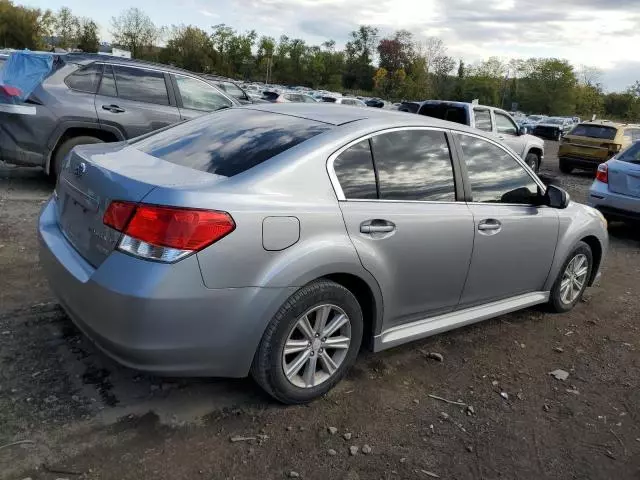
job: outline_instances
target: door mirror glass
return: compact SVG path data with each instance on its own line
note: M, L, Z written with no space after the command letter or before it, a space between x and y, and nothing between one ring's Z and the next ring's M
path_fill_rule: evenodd
M518 134L519 136L526 135L528 132L528 130L526 126L520 126L518 129Z
M568 193L561 188L552 184L548 186L543 198L544 200L544 204L550 207L559 209L563 209L567 208L570 202L570 197Z

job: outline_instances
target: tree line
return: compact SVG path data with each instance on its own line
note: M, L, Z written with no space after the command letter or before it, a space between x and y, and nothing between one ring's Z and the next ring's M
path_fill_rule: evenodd
M320 45L310 45L304 40L283 35L278 38L259 34L254 30L240 32L225 24L214 25L209 31L192 25L157 26L142 10L133 7L111 19L110 32L115 46L131 51L133 57L170 64L197 72L212 73L237 79L306 86L337 91L357 91L395 101L402 100L443 99L465 101L476 99L481 103L510 109L513 105L523 112L556 115L579 115L590 118L592 114L617 120L636 121L640 118L640 81L623 92L605 93L601 82L602 72L596 68L572 66L567 60L555 58L516 59L507 62L495 57L471 64L466 64L450 55L444 42L438 38L417 39L411 32L400 30L383 37L376 27L364 25L351 32L344 49L338 49L334 40L328 40ZM99 47L98 26L92 19L76 17L69 8L63 7L57 12L15 5L11 0L0 0L0 47L48 50L55 48L76 49L95 53Z

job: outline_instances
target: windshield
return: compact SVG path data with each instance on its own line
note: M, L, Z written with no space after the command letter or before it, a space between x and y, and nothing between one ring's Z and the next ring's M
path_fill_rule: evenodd
M617 158L619 160L631 163L640 163L640 141L634 143L626 150L621 153Z
M577 136L600 139L610 140L614 140L618 130L614 127L598 125L586 124L579 124L568 134L572 136Z
M203 116L191 121L180 124L131 144L140 151L172 163L197 170L227 177L231 177L247 170L313 137L330 129L331 125L301 118L254 110L230 109L225 111Z

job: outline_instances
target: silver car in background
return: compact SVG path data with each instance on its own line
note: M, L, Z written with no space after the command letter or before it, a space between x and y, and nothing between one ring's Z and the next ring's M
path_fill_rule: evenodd
M598 166L596 177L590 189L588 203L599 210L607 217L612 219L640 221L640 141L636 141L630 146L606 162Z
M250 373L274 398L287 403L305 403L327 392L346 374L363 344L377 351L544 302L557 313L571 310L598 275L608 244L605 220L595 209L570 201L565 191L550 185L547 189L523 160L488 134L467 127L423 116L334 105L286 103L228 109L128 142L77 147L66 160L54 194L42 211L39 223L40 259L51 286L69 316L102 350L125 365L158 374L243 377Z

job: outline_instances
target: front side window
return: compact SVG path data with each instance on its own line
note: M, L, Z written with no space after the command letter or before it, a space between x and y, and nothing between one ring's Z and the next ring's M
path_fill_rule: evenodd
M113 67L115 74L118 93L119 98L161 105L169 105L169 100L163 72L115 65Z
M485 131L492 131L492 123L491 118L490 111L486 109L474 109L475 128Z
M76 71L67 77L65 81L68 87L74 90L90 93L96 93L97 88L99 83L103 65L100 64L93 63Z
M517 135L517 127L515 123L509 117L504 114L499 112L495 112L495 116L496 126L498 133L512 135L514 136Z
M375 136L371 139L375 164L377 169L381 199L407 201L455 201L455 183L449 147L444 132L428 130L403 130Z
M237 86L231 82L225 82L218 85L225 91L236 98L241 99L245 99L246 97L245 93Z
M202 81L187 76L176 75L176 80L184 108L203 111L213 111L232 106L231 102L217 91L214 87Z
M483 139L463 134L457 134L461 146L471 187L473 202L492 203L533 204L538 197L538 185L519 162L503 149Z
M346 199L375 199L378 197L377 192L375 175L369 140L363 140L350 147L339 155L335 160L333 164L334 171L342 189L344 195Z

